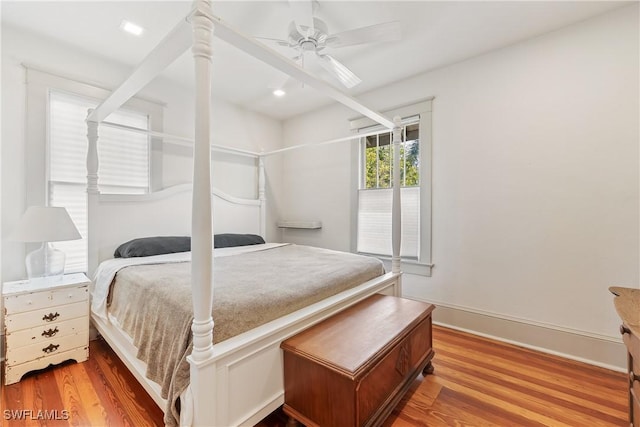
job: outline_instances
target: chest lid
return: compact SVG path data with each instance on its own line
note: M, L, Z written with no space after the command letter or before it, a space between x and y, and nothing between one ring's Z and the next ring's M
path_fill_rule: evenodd
M282 349L314 361L351 377L357 377L382 358L413 329L429 316L434 307L427 303L390 296L376 294L284 341L281 345Z

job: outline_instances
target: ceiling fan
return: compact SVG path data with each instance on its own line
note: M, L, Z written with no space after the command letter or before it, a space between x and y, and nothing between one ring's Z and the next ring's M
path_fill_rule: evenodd
M401 40L401 27L400 22L396 21L377 24L353 29L333 34L329 32L327 24L319 18L313 16L314 8L318 3L311 0L289 0L289 5L294 19L288 26L288 35L286 40L262 37L255 38L272 42L281 46L293 49L297 54L293 59L297 61L300 66L304 68L305 62L314 61L342 83L346 88L351 88L360 83L361 79L342 63L324 51L327 47L331 49L368 43L374 43Z

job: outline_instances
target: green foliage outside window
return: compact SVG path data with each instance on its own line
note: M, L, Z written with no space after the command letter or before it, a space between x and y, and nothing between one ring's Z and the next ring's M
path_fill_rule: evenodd
M365 189L387 188L391 188L393 184L392 179L393 151L390 142L390 134L380 134L377 139L376 136L368 137L365 143ZM400 147L400 165L401 169L400 174L403 187L410 187L419 186L419 142L417 138L417 125L414 127L408 126L406 132L408 138L412 137L416 139L403 142Z

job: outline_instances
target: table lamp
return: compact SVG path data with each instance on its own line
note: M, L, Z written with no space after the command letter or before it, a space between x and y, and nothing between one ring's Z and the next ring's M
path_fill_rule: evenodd
M25 264L29 280L40 278L60 279L64 272L65 256L63 252L52 247L49 242L81 239L81 236L64 207L30 206L23 215L17 227L9 237L12 240L26 242L42 242L41 247L26 255Z

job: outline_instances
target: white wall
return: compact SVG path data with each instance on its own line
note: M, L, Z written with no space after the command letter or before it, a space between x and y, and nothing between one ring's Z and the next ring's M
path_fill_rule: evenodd
M78 50L69 46L3 25L2 30L2 190L2 281L16 280L24 277L24 249L22 244L7 241L6 237L26 208L25 199L30 186L44 183L30 183L26 174L25 141L25 83L23 63L69 78L107 88L114 88L130 73L131 68L104 59L92 53ZM281 143L281 123L222 101L215 99L213 111L214 142L253 150L278 148ZM176 135L193 136L194 109L191 90L159 77L141 92L141 97L165 103L164 118L164 131ZM214 168L215 186L238 197L251 197L256 195L257 178L254 165L246 160L215 154L216 162ZM191 181L192 165L190 150L165 145L163 160L163 186ZM269 190L280 187L280 166L278 160L270 161L267 165ZM273 224L278 203L276 197L269 205L268 224ZM272 225L267 229L267 239L279 240L279 231Z
M351 251L351 245L352 213L349 208L352 204L352 190L357 184L357 175L353 175L358 163L353 152L353 142L308 148L286 152L283 156L283 184L286 197L282 202L281 218L296 220L321 220L324 226L319 230L284 230L283 235L284 240L297 243L330 248L336 250ZM355 116L353 112L345 107L337 106L333 108L327 108L283 122L284 142L286 146L323 141L343 137L349 134L349 124L346 118Z
M638 4L554 32L409 79L364 95L361 99L380 111L435 95L433 118L433 277L405 276L404 294L451 308L611 341L618 341L618 321L607 288L612 285L639 286L639 55ZM288 198L281 214L287 218L323 220L323 230L283 234L287 240L339 249L352 248L354 168L358 166L348 146L329 146L288 155L283 164L283 181ZM339 105L288 120L284 125L285 146L299 143L300 134L314 142L348 134L347 120L355 115Z

